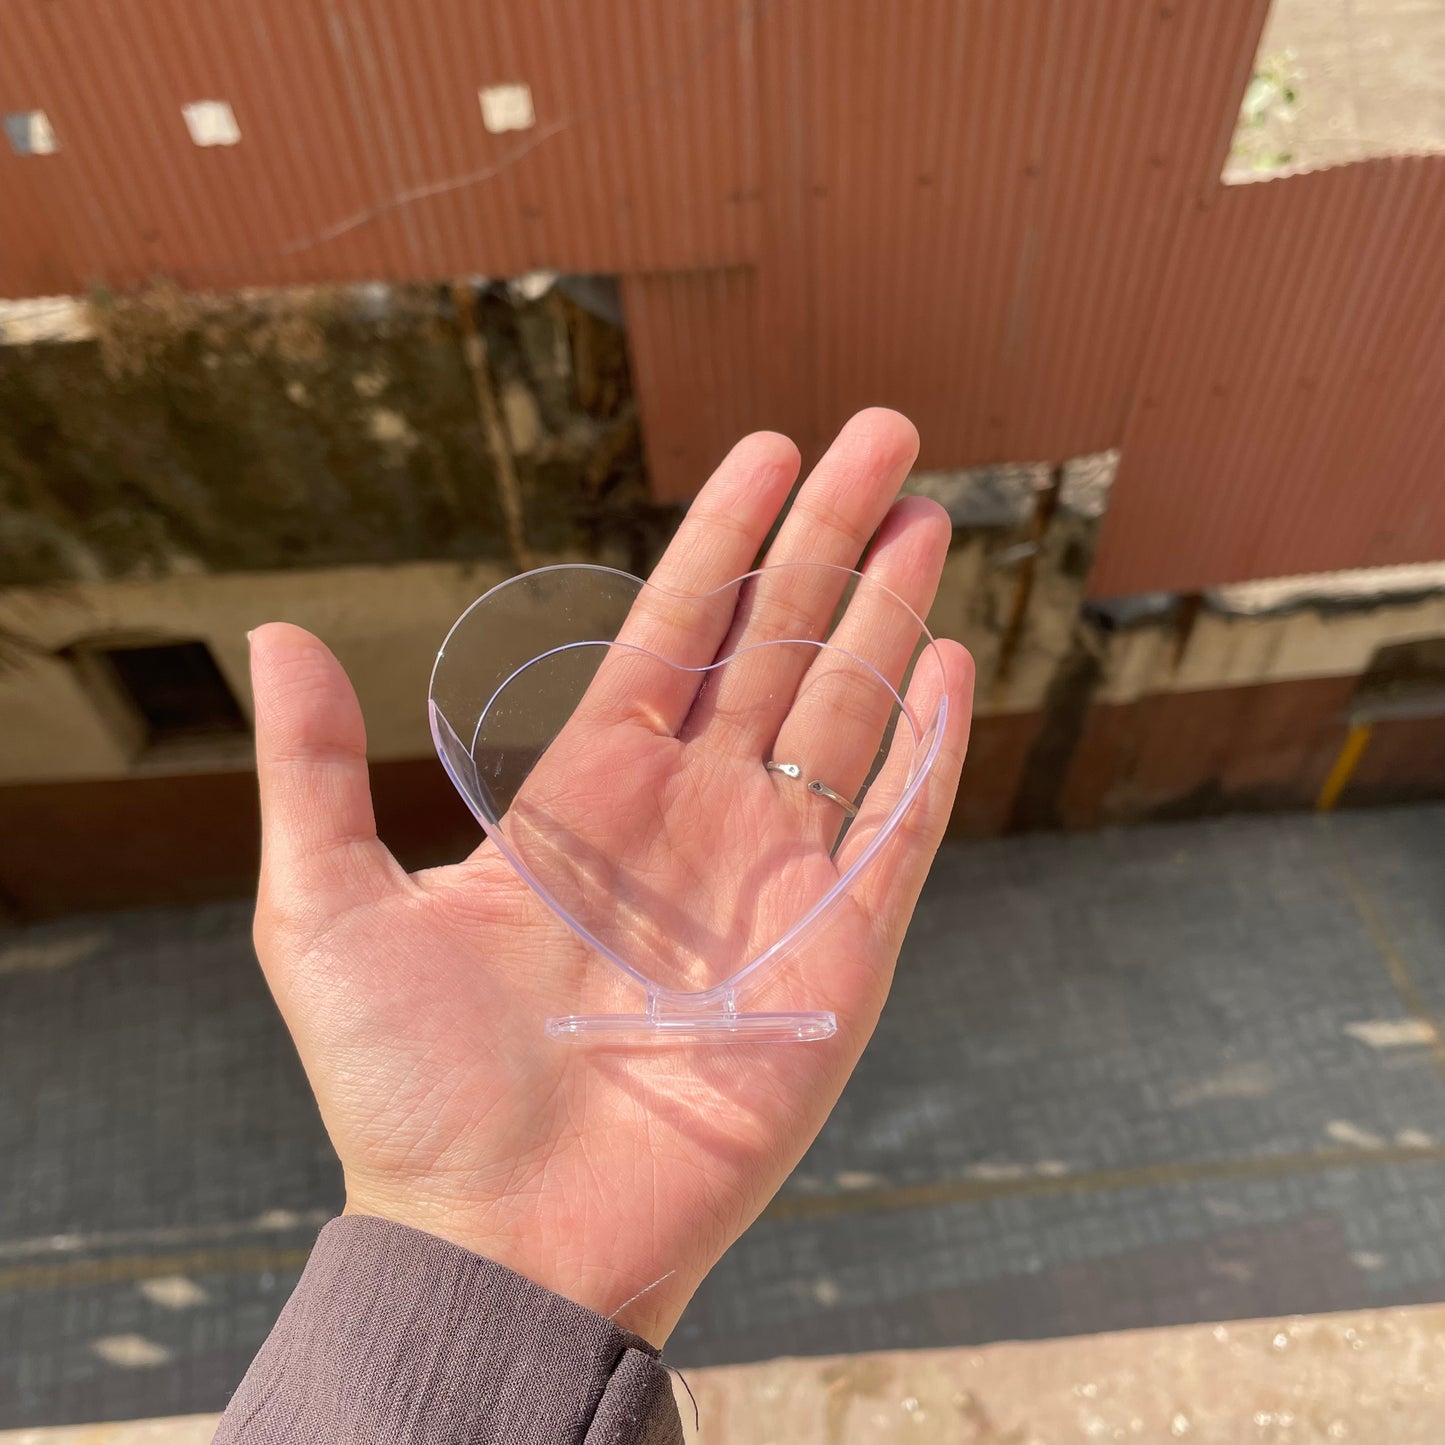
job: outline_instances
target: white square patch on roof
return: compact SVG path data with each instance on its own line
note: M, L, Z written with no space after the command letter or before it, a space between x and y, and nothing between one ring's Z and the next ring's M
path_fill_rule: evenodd
M7 114L4 118L4 127L12 149L17 155L51 155L59 149L58 142L48 117L42 109Z
M481 88L478 93L485 126L489 132L498 133L531 129L536 124L531 89L526 83L510 83Z
M184 119L192 141L199 147L228 146L237 144L242 136L230 104L223 100L205 100L190 103L182 106Z

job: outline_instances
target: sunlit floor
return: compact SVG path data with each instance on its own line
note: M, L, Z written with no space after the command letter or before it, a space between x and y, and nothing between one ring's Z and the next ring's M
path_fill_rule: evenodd
M881 1030L835 1116L779 1200L714 1273L668 1349L679 1364L1063 1335L1145 1325L1445 1299L1445 1055L1434 1020L1445 1015L1445 807L1421 807L1333 817L1274 817L950 847L930 881ZM250 953L248 910L232 906L75 919L0 935L0 1427L219 1409L294 1282L316 1227L339 1203L338 1172Z

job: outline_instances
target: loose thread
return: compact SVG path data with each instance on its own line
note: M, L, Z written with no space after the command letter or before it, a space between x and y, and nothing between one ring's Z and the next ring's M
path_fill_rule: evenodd
M676 1274L676 1267L669 1270L652 1282L645 1286L619 1305L607 1318L612 1321L616 1320L618 1315L636 1301Z
M676 1267L669 1270L631 1296L609 1314L608 1319L613 1322L628 1307L677 1273ZM694 1409L695 1423L695 1430L700 1431L700 1410L695 1396L681 1370L659 1357L659 1361L665 1370L677 1375L683 1386Z
M694 1408L695 1422L695 1431L700 1432L700 1410L695 1396L682 1371L677 1367L665 1361L660 1361L666 1370L676 1375L683 1385L688 1397Z

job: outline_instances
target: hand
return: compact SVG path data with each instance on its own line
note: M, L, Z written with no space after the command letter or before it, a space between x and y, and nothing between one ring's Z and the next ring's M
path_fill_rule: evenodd
M914 905L951 809L967 738L973 664L959 644L939 642L951 712L938 762L903 822L844 901L789 961L804 1006L834 1009L840 1031L827 1042L604 1052L546 1038L544 1018L574 1010L582 983L602 966L486 842L465 863L408 876L376 837L359 704L340 666L319 641L295 627L271 623L251 637L264 846L254 935L261 964L296 1044L344 1171L347 1212L378 1215L440 1236L503 1264L661 1344L709 1268L763 1208L821 1127L874 1027ZM952 533L943 509L921 497L895 500L918 449L914 428L898 414L875 410L853 418L802 488L765 561L855 564L872 536L864 571L926 614ZM700 493L652 578L675 592L703 593L747 572L787 498L800 462L786 438L760 433L739 443ZM666 802L687 790L662 788L658 828L720 894L748 875L755 841L718 831L714 816ZM716 725L697 728L636 711L615 721L612 746L667 774L716 763L726 741ZM798 867L827 867L827 844L811 844ZM780 811L789 803L754 761Z

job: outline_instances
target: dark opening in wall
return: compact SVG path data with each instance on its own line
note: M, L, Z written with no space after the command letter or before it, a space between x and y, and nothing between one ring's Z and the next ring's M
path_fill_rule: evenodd
M178 743L249 737L250 729L245 715L206 643L198 641L163 643L124 643L82 643L72 651L77 665L91 687L110 695L101 701L118 704L133 725L129 729L142 752Z
M1427 637L1384 646L1376 651L1361 678L1351 701L1351 714L1358 721L1390 718L1445 716L1445 637Z

